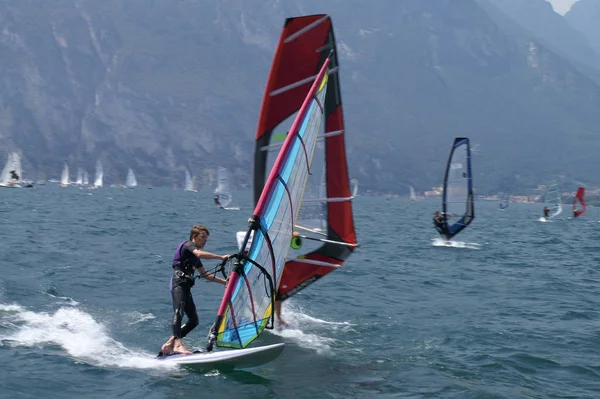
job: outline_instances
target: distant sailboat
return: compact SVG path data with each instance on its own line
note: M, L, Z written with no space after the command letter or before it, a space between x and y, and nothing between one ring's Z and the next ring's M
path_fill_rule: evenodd
M0 187L15 188L21 188L22 176L22 171L20 157L17 152L13 152L8 155L6 164L0 175Z
M84 171L83 174L82 184L86 186L89 184L89 179L88 172L86 171Z
M184 191L193 192L198 192L197 186L195 189L194 184L195 182L188 170L185 170L185 180Z
M69 177L69 167L67 163L65 163L64 166L61 176L60 185L60 187L66 187L70 184Z
M415 201L417 200L414 188L411 185L410 187L410 193L409 197L411 201Z
M358 183L359 183L357 179L351 179L350 182L350 184L352 188L352 193L351 197L352 199L358 196Z
M505 209L509 207L510 199L509 195L505 192L501 192L498 196L499 204L498 203L499 209Z
M82 185L83 183L83 172L82 168L79 167L77 171L76 179L75 184L78 185Z
M102 164L100 160L97 160L95 168L95 177L94 184L92 188L101 188L103 185L103 168Z
M41 169L38 174L38 178L37 183L39 185L45 185L46 183L46 178L45 174Z
M130 168L129 167L128 172L126 179L125 186L128 188L133 188L137 187L137 181L134 173L132 169Z
M228 210L239 210L239 207L229 207L232 201L232 196L230 186L229 177L229 173L227 169L223 167L219 167L218 172L217 187L214 192L214 199L217 206L223 209Z

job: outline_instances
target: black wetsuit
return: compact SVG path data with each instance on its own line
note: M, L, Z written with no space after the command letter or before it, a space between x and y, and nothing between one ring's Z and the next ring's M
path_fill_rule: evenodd
M214 200L215 204L219 207L221 207L221 205L219 201L219 195L217 194L214 195Z
M179 246L175 254L173 264L174 273L172 277L172 287L171 291L172 295L174 314L172 324L174 338L183 338L198 325L198 317L194 301L191 293L191 289L194 284L194 270L203 266L200 260L193 254L193 250L197 248L194 243L190 241L186 241ZM181 324L184 312L188 319L187 323L182 326Z
M15 170L11 170L10 172L11 176L11 179L15 180L19 180L19 176L16 172Z
M544 208L543 213L544 213L544 217L546 217L547 218L549 214L549 210L548 208Z
M434 215L433 220L433 222L436 229L440 235L444 238L449 234L447 234L446 223L445 225L444 220L441 216L437 219Z

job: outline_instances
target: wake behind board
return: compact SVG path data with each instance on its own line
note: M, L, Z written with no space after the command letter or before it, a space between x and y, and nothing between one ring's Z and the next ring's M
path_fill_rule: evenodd
M231 350L208 352L194 353L186 355L179 354L157 357L158 360L170 363L174 363L187 366L196 369L209 370L213 369L228 370L250 368L260 366L273 360L279 356L284 349L285 343L279 343L270 345L236 350Z

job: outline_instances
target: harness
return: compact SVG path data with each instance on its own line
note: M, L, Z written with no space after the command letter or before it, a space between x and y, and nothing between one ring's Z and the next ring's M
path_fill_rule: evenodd
M183 247L188 241L183 241L178 247L175 254L172 266L174 270L174 276L178 278L183 280L187 280L193 287L194 283L194 272L200 262L198 258L193 261L189 259L183 259L182 251Z

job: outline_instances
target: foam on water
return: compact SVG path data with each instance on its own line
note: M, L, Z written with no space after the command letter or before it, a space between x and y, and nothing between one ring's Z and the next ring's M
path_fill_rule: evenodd
M480 249L482 244L477 243L465 242L449 240L445 240L439 237L432 240L432 246L445 247L459 248L474 249Z
M1 333L0 338L3 346L17 346L42 348L53 345L58 345L70 356L79 361L96 366L138 369L161 368L169 369L177 367L154 359L154 355L140 350L129 349L119 342L111 338L105 326L97 321L89 314L79 309L72 307L62 307L52 313L30 311L17 304L0 304L0 324L8 330Z
M346 331L352 328L353 324L346 322L330 321L317 318L305 313L301 307L289 301L283 305L282 312L282 317L289 326L272 330L273 334L292 341L299 346L308 349L314 350L319 354L333 354L333 349L336 345L337 339L326 336L327 333L335 333L340 330Z

